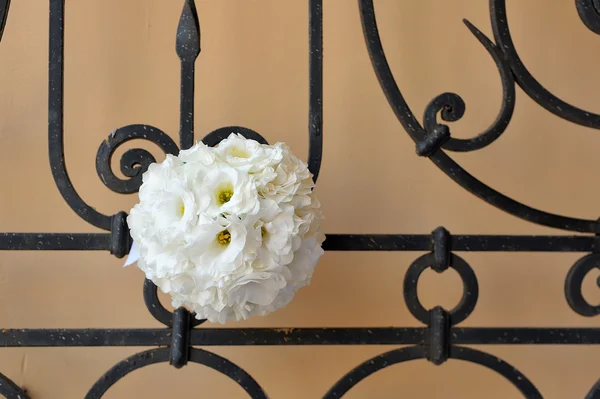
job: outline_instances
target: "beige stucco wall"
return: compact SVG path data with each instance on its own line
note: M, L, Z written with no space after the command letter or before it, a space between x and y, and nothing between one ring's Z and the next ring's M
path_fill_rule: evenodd
M393 115L372 71L362 36L356 0L325 0L324 160L317 190L326 216L325 231L331 233L427 233L440 224L457 234L562 234L524 222L495 209L458 187L426 160L414 155L414 146ZM175 135L178 127L179 65L174 50L174 38L182 1L138 0L67 0L65 74L66 161L75 186L86 201L106 214L129 209L137 197L112 194L96 176L94 160L98 146L113 128L133 123L149 123ZM270 142L287 141L301 157L307 154L307 2L303 0L198 0L203 52L197 61L196 138L218 127L238 124L260 131ZM47 82L48 0L14 0L0 51L0 231L94 232L68 208L53 183L47 159ZM500 106L500 79L491 58L465 28L460 18L468 18L486 34L491 35L486 1L376 0L377 14L388 57L402 91L418 116L432 97L447 90L461 94L467 103L467 115L451 127L455 137L469 137L491 124ZM142 301L142 273L106 253L1 252L0 257L0 328L158 327ZM475 153L452 155L473 174L504 193L545 210L593 219L600 215L597 154L600 149L600 132L570 124L548 113L519 91L514 119L505 135L490 147ZM272 315L228 326L418 326L404 305L401 287L404 272L417 253L326 253L319 265L311 286L301 291L291 306ZM520 254L464 253L481 282L479 304L464 326L599 326L600 319L583 319L567 308L562 281L579 254ZM600 39L582 25L571 0L511 0L508 5L511 28L522 59L543 84L568 101L590 110L600 110L598 70ZM320 398L336 380L359 363L390 347L241 347L211 349L249 370L273 399ZM0 370L30 391L32 398L55 399L81 398L107 368L140 348L0 349ZM347 398L519 398L517 391L501 377L478 366L451 361L441 367L415 362L389 368L364 381L348 394ZM493 347L484 349L507 360L533 380L548 399L582 398L600 376L600 347ZM106 398L245 398L241 389L217 373L194 364L179 371L165 364L140 370L119 382ZM420 284L424 305L453 307L460 295L460 281L453 271L440 276L428 271ZM585 292L592 302L600 300L595 274L586 279Z

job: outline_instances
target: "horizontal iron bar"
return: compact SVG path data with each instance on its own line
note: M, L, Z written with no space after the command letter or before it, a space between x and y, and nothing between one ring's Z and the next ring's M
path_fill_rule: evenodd
M196 346L230 346L315 345L413 345L424 344L428 333L427 327L403 328L379 328L201 328L193 329L190 334L190 344ZM0 331L0 347L85 347L108 346L162 346L169 345L171 341L171 329L5 329ZM451 329L451 343L466 345L492 344L496 345L533 344L564 344L595 345L600 344L600 328L457 328Z
M0 332L0 347L53 347L88 346L92 347L97 346L140 346L169 345L171 341L170 333L171 329L159 328L157 329L2 329Z
M110 248L111 235L108 233L89 233L91 234L81 233L76 234L68 233L0 233L0 250L99 250L104 250L108 251Z
M600 328L453 328L451 332L452 336L451 341L456 344L498 344L503 345L524 344L529 345L534 344L600 344Z
M451 235L451 251L524 252L592 252L600 249L600 238L593 236L522 236L500 235ZM324 250L333 251L428 251L432 249L432 236L428 234L424 235L358 235L328 234L323 246Z
M451 250L455 251L508 252L593 252L600 250L600 237L592 236L524 236L496 235L452 235L451 240ZM0 250L110 250L110 233L0 233ZM322 248L328 251L429 251L432 247L432 239L430 234L416 235L362 235L328 234Z

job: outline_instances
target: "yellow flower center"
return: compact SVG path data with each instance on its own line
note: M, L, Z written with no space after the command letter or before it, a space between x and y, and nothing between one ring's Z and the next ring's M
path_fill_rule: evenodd
M233 191L231 190L223 190L219 192L218 197L218 201L219 205L222 205L230 201L233 195Z
M244 149L236 147L232 147L229 152L231 156L239 158L249 158L250 156L250 154Z
M214 191L214 199L218 206L221 206L225 204L230 201L234 194L234 188L232 182L223 182L216 187Z
M185 211L185 205L183 204L181 204L179 210L180 215L183 216Z
M228 230L224 230L217 234L217 240L219 244L224 246L228 245L231 241L231 235Z

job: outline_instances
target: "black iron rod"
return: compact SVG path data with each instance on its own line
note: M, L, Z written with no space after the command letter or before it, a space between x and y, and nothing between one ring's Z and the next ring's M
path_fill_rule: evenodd
M323 148L323 19L322 0L309 0L309 106L309 147L308 166L313 175L315 183L319 174L321 165Z
M600 248L600 239L594 236L530 236L476 235L451 235L451 251L500 252L592 252ZM328 251L428 251L432 249L432 240L431 235L356 235L328 234L322 248Z
M111 234L105 233L94 234L40 233L0 233L0 250L76 250L74 251L101 250L106 251L110 249L111 238Z
M452 235L451 240L451 250L456 251L479 252L594 252L600 249L600 238L593 236L530 236L476 235ZM110 250L110 234L104 233L0 233L0 250ZM326 251L428 251L432 249L432 240L431 235L374 235L328 234L323 246Z
M100 213L86 203L75 190L66 169L64 148L64 56L65 0L50 0L49 45L49 75L48 98L48 141L49 161L53 177L60 192L67 203L82 219L95 226L105 230L111 230L111 217Z
M182 150L190 148L194 143L194 103L195 81L195 62L200 52L200 30L198 17L194 1L186 0L184 4L177 31L176 40L176 51L181 61L180 111L180 145Z
M290 346L309 345L420 345L425 343L428 336L428 328L424 327L404 328L386 327L375 328L197 328L190 331L190 346L263 346L286 345ZM171 341L171 329L5 329L0 331L0 347L85 347L108 346L168 346ZM600 345L600 328L451 328L451 343L457 345L534 345L561 345L565 344L582 345Z

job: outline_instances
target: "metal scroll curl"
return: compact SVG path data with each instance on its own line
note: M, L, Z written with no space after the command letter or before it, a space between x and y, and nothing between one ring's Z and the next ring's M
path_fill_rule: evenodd
M427 350L422 346L413 346L390 351L372 358L364 362L341 378L326 394L322 399L329 399L340 398L361 381L372 374L389 366L414 360L427 358ZM520 372L515 368L501 359L486 353L471 348L454 346L450 352L450 358L466 361L472 363L478 364L494 371L501 375L516 387L523 395L526 399L542 399L542 396L535 386Z
M497 44L504 54L514 74L516 81L527 95L548 111L561 118L580 125L600 130L600 115L581 109L563 101L545 88L533 77L520 58L518 54L511 36L507 16L505 0L490 0L490 15L493 33ZM598 12L600 4L597 0L577 0L576 4L580 17L586 26L596 33L600 33L600 16Z
M499 71L503 89L501 109L495 121L483 132L473 138L461 139L450 137L448 130L448 139L443 143L442 148L452 151L463 152L478 150L485 147L492 143L502 135L508 126L513 114L515 106L515 84L510 67L504 58L502 52L479 30L466 19L463 22L489 53L493 59ZM466 109L465 103L459 95L454 93L443 93L432 100L427 106L424 112L424 127L429 135L437 129L448 127L444 125L440 125L437 120L437 115L441 110L441 116L444 121L454 122L462 118Z
M597 34L600 34L600 0L575 0L577 10L581 20L590 30Z
M600 270L600 254L590 254L580 259L572 266L567 275L565 282L565 296L570 307L577 313L583 316L592 317L600 314L600 304L595 306L591 305L584 297L582 293L582 284L584 279L588 273L595 269ZM597 283L600 288L600 277L597 282Z
M169 361L169 348L160 348L146 351L135 354L122 361L114 366L103 375L94 385L86 395L84 399L99 399L117 382L126 375L140 368L150 365ZM244 370L232 362L213 353L191 347L189 355L189 362L205 365L225 375L240 385L249 396L253 399L267 399L267 395L257 382Z
M97 173L104 184L113 191L123 194L128 194L137 192L142 183L142 175L156 159L147 151L143 149L131 149L126 151L121 158L120 163L120 168L122 173L130 179L124 179L118 178L113 172L111 166L112 157L117 148L124 143L136 139L143 139L151 142L157 145L167 154L177 155L179 149L173 140L165 133L159 129L148 125L136 124L138 125L129 125L115 130L109 136L100 146L97 153L96 162Z
M591 233L598 231L598 221L590 220L567 217L539 210L516 201L488 186L467 172L443 151L439 147L443 142L444 137L443 132L432 138L415 117L398 88L384 52L379 34L374 9L373 0L359 0L360 15L365 39L373 67L383 91L393 111L405 130L417 144L418 151L422 151L422 155L427 155L436 166L462 187L491 205L522 219L537 224L566 230Z

